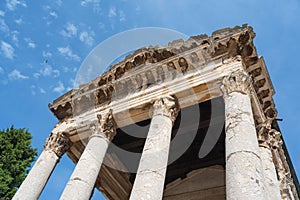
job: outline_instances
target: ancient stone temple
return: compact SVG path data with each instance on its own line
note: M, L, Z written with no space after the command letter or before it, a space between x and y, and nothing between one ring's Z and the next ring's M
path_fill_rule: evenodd
M250 26L245 25L241 27L227 28L216 31L210 36L204 35L195 36L185 41L181 40L174 41L163 47L152 47L139 49L95 79L59 97L49 107L59 121L47 139L42 153L13 199L38 199L48 179L62 156L66 153L76 166L62 194L60 199L90 199L96 187L107 199L116 200L154 200L163 199L168 200L191 199L204 200L215 199L295 200L299 199L299 184L286 148L277 120L277 111L272 97L275 92L263 58L258 56L253 41L255 34Z

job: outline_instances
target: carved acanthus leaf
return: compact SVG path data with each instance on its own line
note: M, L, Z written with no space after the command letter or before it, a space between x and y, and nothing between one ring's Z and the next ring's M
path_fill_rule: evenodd
M263 147L270 148L274 148L272 149L278 148L281 146L282 142L281 137L281 133L271 127L271 126L273 119L267 119L265 122L260 124L257 128L258 129L257 134L259 145Z
M92 135L93 136L98 135L96 134L103 135L110 141L112 140L116 133L116 124L113 118L112 110L111 109L106 113L101 115L97 115L98 121L98 122L91 125Z
M166 96L156 100L153 102L153 106L151 112L151 117L158 115L163 115L168 117L174 122L177 116L180 109L179 108L178 102L176 98L172 96Z
M71 143L69 139L62 133L54 133L52 132L48 138L47 137L46 142L44 146L44 150L52 151L59 157L60 157L67 151L68 151L71 145Z
M228 95L233 92L240 92L244 94L250 94L251 92L252 79L251 78L246 71L242 70L238 70L223 78L221 89L223 93L225 96Z

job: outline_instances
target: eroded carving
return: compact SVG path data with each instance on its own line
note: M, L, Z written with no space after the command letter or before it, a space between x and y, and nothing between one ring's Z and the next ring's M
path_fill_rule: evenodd
M71 146L71 143L67 136L66 136L62 133L54 133L52 132L48 138L47 137L46 142L44 146L44 150L47 151L53 151L59 158L67 151L68 151Z
M102 135L100 136L104 136L110 141L112 140L116 133L116 124L113 118L112 110L110 109L107 113L100 115L99 113L97 116L98 121L97 122L90 125L90 130L92 131L92 135L90 137Z
M272 123L273 119L269 119L259 125L258 124L257 130L258 128L257 134L259 145L266 148L273 149L279 148L279 147L282 143L280 138L281 136L280 132L274 129L272 129Z
M152 85L156 84L156 81L153 74L151 70L147 70L149 71L146 71L147 86L148 87Z
M174 123L180 109L178 103L177 98L173 96L166 96L164 97L163 97L153 101L153 103L150 116L152 117L157 115L161 115L169 117L172 121Z
M223 78L221 89L223 93L225 96L228 95L233 92L240 92L244 94L248 94L248 96L251 92L251 88L252 80L248 73L243 70L238 70Z
M184 57L180 57L178 60L178 63L181 69L181 72L184 73L188 70L188 64L185 58Z

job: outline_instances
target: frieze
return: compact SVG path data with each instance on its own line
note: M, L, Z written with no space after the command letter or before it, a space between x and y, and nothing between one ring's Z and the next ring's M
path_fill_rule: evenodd
M51 110L59 120L67 118L73 117L74 113L78 115L91 109L101 106L107 105L114 99L119 99L123 98L127 95L144 90L161 83L165 81L169 81L188 73L192 73L194 69L205 67L205 63L221 58L225 60L232 57L240 56L253 80L253 84L259 98L259 102L263 108L264 114L268 117L274 117L276 112L272 98L272 91L265 89L261 90L262 87L267 87L268 80L262 76L263 71L259 65L254 69L250 68L260 62L260 60L257 55L253 42L255 35L251 27L244 25L241 27L227 28L215 32L209 37L205 35L194 36L186 41L180 40L170 42L168 46L164 47L152 47L139 49L132 54L127 56L124 61L111 66L109 70L89 83L83 85L78 89L61 97L55 101L53 105L48 105Z

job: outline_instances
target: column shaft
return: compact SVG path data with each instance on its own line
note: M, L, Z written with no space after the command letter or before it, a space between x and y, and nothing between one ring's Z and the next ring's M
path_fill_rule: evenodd
M43 151L36 162L32 168L16 193L13 198L15 200L27 200L38 199L49 178L59 159L59 158L54 152L50 151Z
M67 137L62 134L57 134L52 133L47 140L43 151L25 179L16 193L13 198L15 200L27 200L38 199L48 180L60 158L70 147L70 143Z
M130 198L130 200L158 200L162 199L163 195L164 185L168 160L169 150L171 137L172 127L174 121L178 111L177 107L177 103L173 102L175 101L172 97L168 97L157 101L153 104L154 109L151 122L150 127L144 147L140 162Z
M60 199L63 200L86 200L90 199L97 178L107 150L109 143L115 135L115 124L112 116L112 112L111 110L104 115L106 116L98 115L98 122L91 125L92 134L89 139L88 143L83 152L64 190Z
M60 199L69 200L76 200L74 199L82 200L89 199L91 195L102 164L104 158L108 147L109 141L105 137L100 135L91 137L86 147L77 164L75 169L70 178L66 186Z
M284 162L286 162L286 159L284 155L283 156L282 144L280 144L279 148L274 150L273 153L274 156L276 161L276 168L279 179L280 185L281 195L281 199L286 200L293 200L298 199L298 197L296 192L296 190L294 194L292 187L291 186L293 185L291 175L289 169L285 166Z
M168 117L164 116L155 116L152 120L143 152L135 181L133 187L132 192L130 198L132 200L148 199L155 200L162 199L166 171L168 159L169 152L170 138L171 140L172 121Z
M246 72L242 71L238 71L223 79L223 83L222 90L224 94L226 122L225 124L226 136L225 142L226 150L226 194L227 200L241 199L246 200L248 199L265 200L263 177L263 173L255 126L254 123L250 98L250 88L251 80Z
M276 170L274 165L272 157L272 153L270 149L265 147L260 147L260 152L262 163L263 168L265 185L266 189L267 199L272 200L281 200L279 182L277 178Z
M273 157L272 150L278 148L278 143L277 139L278 135L278 132L272 129L271 130L272 119L270 119L265 122L259 125L258 126L258 136L259 146L262 164L263 168L264 178L265 187L267 199L272 200L279 200L281 199L279 183L274 163L274 159Z

